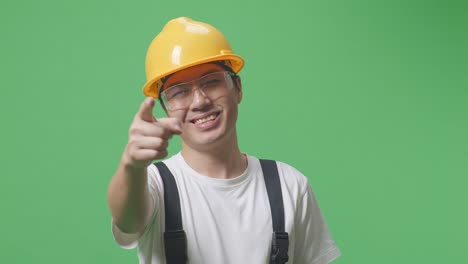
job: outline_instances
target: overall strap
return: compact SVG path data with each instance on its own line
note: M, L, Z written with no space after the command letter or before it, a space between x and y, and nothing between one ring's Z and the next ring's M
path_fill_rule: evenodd
M260 161L265 181L271 211L272 219L273 231L271 253L270 264L283 264L287 262L289 258L288 255L289 239L288 234L285 230L285 221L283 200L279 175L276 161L260 159Z
M158 168L164 187L165 224L164 241L166 260L166 264L179 264L186 263L187 259L187 242L186 235L183 229L179 194L174 176L163 162L158 162L153 164Z

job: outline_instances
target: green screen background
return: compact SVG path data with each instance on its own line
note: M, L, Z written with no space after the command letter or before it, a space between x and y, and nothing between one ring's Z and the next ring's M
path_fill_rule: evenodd
M0 10L1 45L0 54L1 181L0 190L0 263L137 263L136 251L121 250L113 241L106 199L107 185L116 168L126 142L128 127L143 98L141 88L145 81L144 60L148 44L170 18L185 16L210 23L222 30L236 51L247 60L242 73L244 92L238 124L241 149L250 154L284 161L296 167L309 178L333 235L342 252L342 257L334 263L468 263L468 195L466 190L468 171L468 4L463 1L346 1L342 0L290 1L217 1L211 0L189 1L27 1L3 1ZM181 143L176 139L171 142L170 154L177 153ZM156 108L156 116L163 116L162 109Z

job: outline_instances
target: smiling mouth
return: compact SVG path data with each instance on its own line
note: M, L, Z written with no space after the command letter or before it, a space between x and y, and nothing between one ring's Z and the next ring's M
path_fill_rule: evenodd
M192 120L191 122L198 125L201 124L214 120L220 113L218 112L219 113L214 113L203 118L197 119Z

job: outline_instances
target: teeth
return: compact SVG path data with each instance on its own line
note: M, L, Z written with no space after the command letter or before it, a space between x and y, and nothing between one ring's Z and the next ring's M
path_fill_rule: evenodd
M195 123L196 124L200 124L204 123L208 121L214 120L216 117L216 115L214 114L211 115L201 119L196 120Z

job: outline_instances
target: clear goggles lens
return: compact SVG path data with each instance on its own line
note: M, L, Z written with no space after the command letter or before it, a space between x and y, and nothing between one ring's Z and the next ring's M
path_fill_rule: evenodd
M228 91L234 86L232 76L236 74L225 71L222 72L216 72L205 75L195 80L189 82L176 84L165 89L161 94L161 99L168 110L177 110L187 108L192 102L195 91L193 83L197 83L196 87L203 96L207 97L211 100L215 100L220 97L227 95Z

